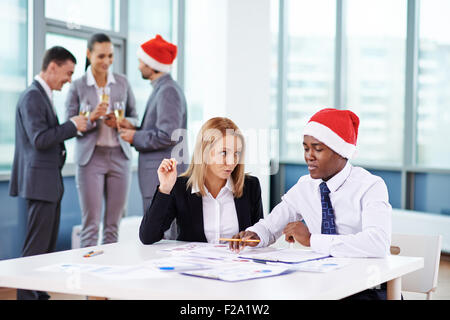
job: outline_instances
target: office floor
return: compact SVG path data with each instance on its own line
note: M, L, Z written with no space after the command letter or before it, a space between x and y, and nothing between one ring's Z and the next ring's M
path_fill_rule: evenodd
M441 259L439 272L438 283L438 287L436 291L431 298L434 300L450 300L450 256L443 256ZM51 297L51 300L84 300L87 298L84 296L67 295L56 293L50 293ZM0 300L16 300L16 291L11 289L0 288ZM424 294L405 292L403 292L404 300L424 300L427 298Z

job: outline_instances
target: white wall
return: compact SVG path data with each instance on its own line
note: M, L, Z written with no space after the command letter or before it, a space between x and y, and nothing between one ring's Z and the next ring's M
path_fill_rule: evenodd
M415 211L407 210L394 209L392 216L392 234L433 235L442 235L442 252L450 253L450 220L447 216Z
M269 207L269 177L267 173L269 166L268 137L267 132L269 128L271 115L269 111L270 101L270 0L187 0L186 89L188 104L203 106L203 122L213 117L224 116L233 120L246 135L248 151L246 161L248 171L260 179L263 195L263 203L266 214ZM192 143L199 128L196 122L197 127L191 126L190 139Z
M227 115L234 120L241 130L248 133L247 138L248 149L247 160L247 170L259 178L261 183L265 213L269 211L269 177L267 172L270 160L265 148L269 143L268 136L263 133L270 128L270 116L276 116L270 114L270 55L271 51L270 22L270 0L228 0L227 25L227 44L226 103L225 107Z

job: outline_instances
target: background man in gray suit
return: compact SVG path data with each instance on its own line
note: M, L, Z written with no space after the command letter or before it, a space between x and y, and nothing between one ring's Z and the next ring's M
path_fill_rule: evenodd
M132 144L139 153L139 163L138 167L139 183L143 199L144 213L150 207L158 182L157 170L163 159L175 157L179 163L178 172L184 172L188 166L183 159L188 158L187 138L185 133L181 139L172 140L172 136L179 129L187 130L187 109L185 97L183 91L170 75L171 67L177 55L177 47L166 41L158 34L155 38L145 43L138 49L139 67L143 78L150 80L153 87L153 92L148 101L142 123L139 128L135 128L124 120L120 125L122 127L121 134L122 139ZM176 230L172 227L166 234L166 238L172 239L176 238ZM182 154L173 155L172 150L180 150Z
M64 190L61 170L66 160L66 152L64 141L77 135L77 131L83 132L86 130L87 118L80 116L76 116L63 124L59 123L52 101L52 90L60 91L66 82L70 82L76 62L75 57L68 51L61 47L52 47L45 54L41 72L21 96L18 102L16 114L16 123L15 152L10 184L10 195L14 197L18 196L26 200L28 215L27 233L22 252L23 257L49 253L55 249L59 227L60 215L60 204ZM49 295L44 292L17 290L17 299L49 299Z

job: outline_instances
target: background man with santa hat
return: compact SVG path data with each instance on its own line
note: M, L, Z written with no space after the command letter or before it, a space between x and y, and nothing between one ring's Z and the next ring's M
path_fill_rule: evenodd
M150 80L153 87L153 91L148 101L141 126L137 129L124 119L120 124L122 139L132 144L139 153L138 172L139 184L143 200L144 213L149 209L158 184L157 170L163 159L169 159L173 157L172 152L174 148L187 154L187 140L185 135L177 141L172 140L172 134L177 130L187 128L187 110L186 101L183 91L170 75L172 65L177 55L177 46L166 41L159 35L140 46L137 53L140 62L139 69L142 74L143 79ZM177 155L178 164L177 171L183 173L186 169L186 165L178 156L183 157L183 155ZM165 238L175 239L176 232L173 226L166 234Z
M383 180L362 168L352 166L348 160L352 158L355 152L359 125L359 118L350 110L322 109L313 116L305 127L303 140L304 156L310 174L302 177L298 181L282 198L281 203L276 206L269 216L246 230L234 236L234 238L261 240L258 246L267 246L274 243L283 233L287 242L298 242L307 247L311 247L314 251L335 257L384 257L389 255L391 238L391 214L392 208L389 203L387 186ZM358 299L386 299L386 283L379 287L351 297ZM245 246L256 246L257 244L246 242L230 243L230 249L238 252Z

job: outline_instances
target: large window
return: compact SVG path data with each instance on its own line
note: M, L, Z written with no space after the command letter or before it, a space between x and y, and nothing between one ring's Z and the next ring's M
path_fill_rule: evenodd
M281 11L280 16L286 20L278 37L287 40L287 45L281 40L278 51L279 65L283 69L277 82L278 91L278 108L282 110L279 126L282 134L280 139L282 166L294 163L305 169L300 144L301 130L311 115L319 109L328 106L355 111L361 119L356 156L352 162L362 166L385 179L395 207L448 214L448 199L427 201L418 182L427 183L429 176L434 184L432 194L437 189L446 190L445 180L450 172L450 147L447 141L450 134L450 41L449 28L450 4L449 0L331 0L327 1L279 0Z
M129 0L128 17L127 69L127 76L136 98L136 107L140 121L144 114L147 102L153 90L149 80L144 80L138 68L139 64L138 59L136 54L139 46L159 34L167 41L174 41L173 22L174 1L172 0ZM174 61L174 67L171 75L176 79L176 65L180 59ZM136 164L137 158L137 153L133 148L134 160Z
M63 21L67 23L70 28L78 28L82 26L86 26L94 28L115 31L119 31L120 26L119 22L120 12L120 0L63 0L45 0L45 14L47 18Z
M419 50L417 106L417 147L416 156L418 164L425 166L450 168L450 145L447 140L450 135L450 22L450 0L427 0L420 2Z
M138 69L139 64L136 54L139 46L159 34L168 41L173 41L173 29L172 25L173 5L173 0L129 0L128 17L127 69L127 75L136 97L137 109L139 116L142 117L144 113L147 101L152 91L152 88L148 80L143 80ZM176 74L172 72L172 76L176 79ZM178 58L175 62L177 64Z
M0 44L0 101L2 101L2 110L0 118L0 171L9 170L13 161L15 132L15 115L17 102L21 93L25 88L27 84L27 50L28 46L27 31L27 0L2 0L0 3L0 34L2 40Z
M143 80L138 69L138 62L136 54L138 46L158 34L171 41L173 37L172 26L173 0L137 0L127 1L128 17L124 18L121 12L123 2L119 0L73 1L45 0L45 19L49 30L45 39L45 49L57 45L64 46L74 54L78 62L73 76L73 80L82 76L85 71L87 40L94 32L102 32L108 34L113 42L115 59L111 71L122 73L126 73L136 98L136 106L139 118L143 116L148 98L152 92L152 88L148 80ZM68 83L61 92L55 92L54 101L60 121L66 118L64 105L69 88ZM68 152L67 164L73 163L75 139L65 141ZM134 161L137 157L135 152Z
M286 57L286 75L287 79L286 90L286 104L283 113L282 141L281 145L284 158L295 160L303 160L302 143L302 130L313 113L324 107L333 106L334 88L334 79L336 8L336 0L291 0L285 2L287 13L283 16L288 20L287 25L288 39Z
M279 64L280 60L278 56L280 39L279 36L279 27L280 21L279 17L280 11L279 4L279 0L271 0L270 5L271 5L270 9L271 19L270 23L271 37L271 62L270 71L271 75L270 96L271 103L270 104L270 114L272 114L271 121L270 125L272 129L278 128L278 118L274 115L277 115L278 100L280 97L278 94L279 87L278 82L279 71L281 66Z
M359 162L383 163L401 165L403 158L404 109L405 95L406 24L407 1L403 0L392 1L388 0L346 0L346 7L346 48L345 63L347 76L345 101L344 106L353 111L360 117L361 123L358 138L358 152L355 160Z
M120 27L120 0L72 1L45 0L45 17L43 17L48 30L45 36L45 50L56 45L62 46L69 50L77 58L77 63L72 80L75 80L83 76L85 72L87 43L88 39L93 33L100 32L107 33L112 39L114 46L115 62L111 70L121 73L125 72L123 58L124 60L124 39L119 35ZM61 123L67 120L66 115L65 103L69 89L70 84L66 84L60 92L54 92L53 100L59 119ZM73 164L75 139L70 139L65 142L67 150L67 164Z
M47 49L57 45L67 48L77 59L77 63L72 80L78 79L84 74L86 62L86 56L87 40L83 39L56 34L48 33L46 36L46 47ZM66 114L65 103L69 90L71 84L66 84L60 92L53 91L53 102L60 122L62 123L66 121ZM65 142L67 150L67 163L72 163L74 156L73 152L75 140L71 139Z

